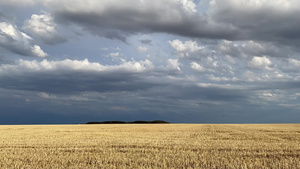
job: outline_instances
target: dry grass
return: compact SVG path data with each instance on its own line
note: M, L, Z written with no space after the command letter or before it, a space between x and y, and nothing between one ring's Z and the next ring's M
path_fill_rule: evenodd
M196 124L122 124L120 125L44 125L20 126L0 126L0 168L115 168L119 169L126 168L300 168L300 124L261 124L250 125Z

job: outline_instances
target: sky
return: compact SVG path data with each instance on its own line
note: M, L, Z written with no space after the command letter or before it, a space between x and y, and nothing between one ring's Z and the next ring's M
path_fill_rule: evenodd
M144 0L17 0L0 0L0 124L48 124L83 123L91 121L121 120L125 121L144 120L164 120L175 123L300 123L300 1L296 0Z

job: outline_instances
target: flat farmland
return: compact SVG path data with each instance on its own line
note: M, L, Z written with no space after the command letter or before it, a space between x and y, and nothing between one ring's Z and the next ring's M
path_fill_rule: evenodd
M0 168L114 168L118 169L127 168L300 168L300 124L101 124L99 125L6 125L0 126Z

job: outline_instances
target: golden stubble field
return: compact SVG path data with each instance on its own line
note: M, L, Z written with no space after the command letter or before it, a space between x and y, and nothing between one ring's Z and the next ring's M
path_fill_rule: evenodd
M296 168L300 168L300 124L108 124L100 125L8 125L0 126L0 168L106 168L114 168L118 169L127 168Z

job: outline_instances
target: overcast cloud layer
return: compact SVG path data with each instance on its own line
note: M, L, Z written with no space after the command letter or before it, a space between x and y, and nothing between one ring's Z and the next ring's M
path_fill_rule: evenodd
M0 0L0 124L57 123L83 123L89 121L122 120L151 120L160 119L172 122L213 123L261 123L300 122L300 58L299 54L300 36L299 28L300 2L293 0L258 0L254 1L244 0L196 0L131 0L127 1L109 0L58 0L28 0L8 1Z

